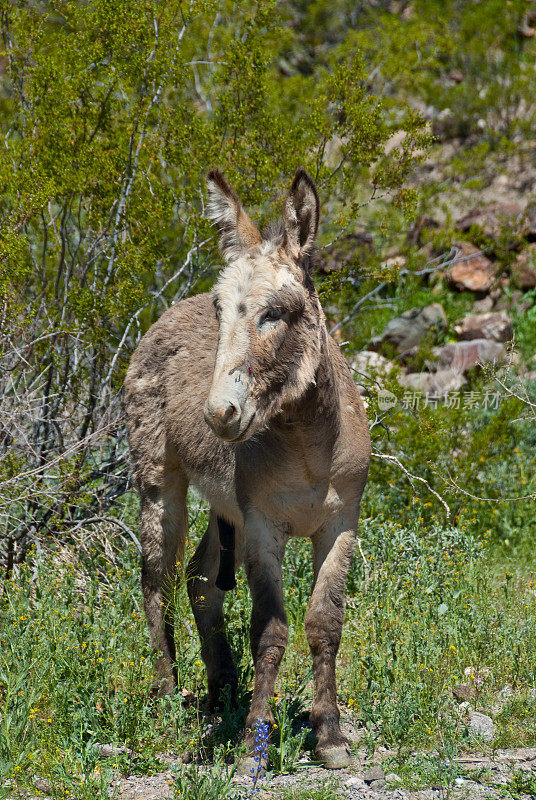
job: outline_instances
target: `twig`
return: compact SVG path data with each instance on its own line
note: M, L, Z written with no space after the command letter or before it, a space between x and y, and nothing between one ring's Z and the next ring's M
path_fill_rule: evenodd
M397 465L405 474L412 485L414 480L418 481L425 485L429 492L435 496L438 501L442 504L445 509L447 518L449 518L451 513L450 508L446 502L429 484L427 480L419 476L410 473L397 457L373 451L372 452L372 457L378 458L383 460L387 460Z

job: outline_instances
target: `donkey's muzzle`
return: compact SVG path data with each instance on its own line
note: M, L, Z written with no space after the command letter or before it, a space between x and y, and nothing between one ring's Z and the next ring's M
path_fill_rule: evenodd
M204 419L217 436L225 440L231 441L239 439L249 425L250 420L245 424L240 406L236 401L230 400L224 400L212 401L210 397L205 404L204 411Z

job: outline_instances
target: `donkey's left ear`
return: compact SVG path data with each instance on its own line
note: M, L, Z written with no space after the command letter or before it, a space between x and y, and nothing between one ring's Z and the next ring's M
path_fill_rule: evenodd
M283 213L284 235L284 247L293 258L298 259L303 255L309 255L313 248L318 228L319 218L319 199L315 184L304 168L299 168L296 173L292 184L286 199Z
M252 247L262 243L262 238L258 230L245 211L236 192L226 181L221 173L214 169L209 171L207 178L207 183L209 195L208 216L214 221L219 231L220 250L226 261L231 261L239 257Z

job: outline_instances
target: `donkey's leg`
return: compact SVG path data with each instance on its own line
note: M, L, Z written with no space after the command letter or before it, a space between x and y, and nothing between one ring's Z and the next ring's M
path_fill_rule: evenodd
M170 693L177 687L177 678L172 596L178 561L182 560L187 528L187 514L186 507L187 479L182 471L174 470L164 475L159 486L142 487L141 496L140 534L142 549L142 586L145 610L153 648L158 655L155 667L157 676L156 687L160 696Z
M342 734L339 723L340 716L336 698L335 662L341 639L345 604L345 584L353 553L355 540L355 531L326 527L313 536L315 581L310 603L305 620L305 630L313 658L314 688L314 700L310 719L317 738L316 756L328 768L339 768L347 766L350 762L349 742Z
M215 586L220 561L220 546L217 514L211 510L207 529L187 568L187 584L190 601L201 641L201 652L207 671L209 706L213 710L221 701L221 692L224 687L229 686L232 700L236 699L237 677L231 650L225 634L223 611L225 592Z
M262 719L273 723L273 715L267 700L273 696L276 678L288 639L288 627L283 598L281 567L287 539L287 533L269 522L263 515L256 512L248 516L245 528L245 566L253 604L252 611L250 635L251 647L255 671L255 681L250 710L246 721L247 739L250 746L253 741L253 728L257 720Z

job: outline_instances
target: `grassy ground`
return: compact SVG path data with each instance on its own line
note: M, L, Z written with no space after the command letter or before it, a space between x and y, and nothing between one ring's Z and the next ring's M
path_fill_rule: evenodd
M99 756L98 744L127 745L136 755L117 755L113 764L125 773L149 773L163 768L158 754L170 749L215 762L209 797L225 796L215 780L235 752L245 714L252 673L248 644L249 598L243 572L238 575L238 588L227 596L226 609L232 643L240 665L241 708L208 725L198 710L204 691L204 671L183 583L176 590L180 682L185 695L164 701L151 699L153 665L141 602L138 557L135 548L105 549L90 537L75 553L70 547L38 560L34 553L6 584L0 607L1 650L0 677L3 710L0 728L0 777L28 787L36 775L46 779L53 797L109 798L110 769ZM380 744L394 750L397 773L408 765L409 752L416 749L452 753L475 746L451 696L453 684L470 684L474 709L490 713L503 686L510 685L514 693L495 714L496 747L536 744L536 593L534 552L491 545L476 523L453 527L431 524L426 527L418 513L405 524L368 517L366 503L360 532L361 544L350 575L347 617L338 664L339 698L363 732L370 753ZM274 701L282 735L271 748L272 768L282 771L291 770L301 751L314 743L298 728L311 699L311 668L303 625L311 579L309 543L297 540L289 544L285 564L286 600L291 634ZM175 781L180 797L201 796L192 767L179 769ZM193 549L207 521L203 508L193 515L189 548Z

